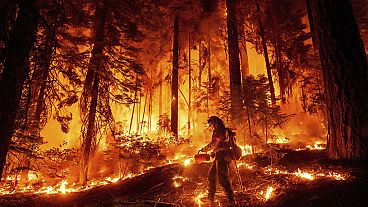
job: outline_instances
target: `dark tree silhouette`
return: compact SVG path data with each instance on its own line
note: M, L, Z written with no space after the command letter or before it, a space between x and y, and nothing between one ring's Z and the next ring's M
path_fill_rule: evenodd
M93 142L96 138L96 114L98 101L99 81L99 77L102 65L102 58L105 42L105 25L106 13L108 12L108 8L104 1L96 2L95 20L94 35L95 33L94 41L94 45L93 49L91 53L91 57L85 81L84 90L84 97L89 97L86 99L90 99L88 109L82 106L84 110L88 110L86 122L86 130L84 138L83 136L82 149L82 154L80 180L81 184L85 185L87 181L87 175L90 156L92 149ZM87 104L87 103L82 102L82 105Z
M333 159L362 160L367 160L368 156L368 77L367 61L363 45L353 13L351 2L348 0L335 1L331 0L310 0L312 19L318 41L326 96L327 115L329 126L328 153L329 157Z
M22 87L27 75L28 61L30 49L31 49L34 42L37 29L38 16L38 12L35 5L35 1L31 0L21 1L18 3L19 8L18 15L14 26L10 34L6 50L6 55L4 65L4 70L1 76L0 85L0 118L1 122L0 131L0 177L3 172L10 141L13 134L13 130L17 112L22 92Z
M226 0L227 16L228 43L229 55L229 65L230 83L231 105L231 114L233 119L239 118L239 111L241 111L242 107L241 79L240 64L239 57L238 34L237 26L236 11L236 7L235 0Z
M179 21L178 16L174 16L174 30L173 45L173 49L172 70L172 77L171 88L172 94L171 99L171 130L175 137L177 137L178 133L178 79L179 59Z
M275 91L273 83L272 73L270 63L268 51L267 46L267 41L265 37L265 33L264 28L260 15L260 10L258 2L256 5L257 11L258 20L259 34L261 39L263 51L263 53L265 60L267 74L269 87L270 88L271 100L272 104L275 104L276 102Z

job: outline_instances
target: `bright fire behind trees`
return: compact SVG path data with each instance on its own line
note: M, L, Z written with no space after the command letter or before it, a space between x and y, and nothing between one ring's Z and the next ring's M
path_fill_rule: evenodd
M207 119L212 116L220 117L228 128L236 133L236 144L243 150L240 160L230 162L230 178L237 203L241 206L307 206L331 204L325 197L316 198L304 191L309 191L328 196L331 184L347 190L358 184L363 191L368 188L366 171L362 170L368 159L368 70L367 65L368 31L368 0L284 0L90 0L86 1L64 0L2 0L0 7L0 205L61 206L117 206L122 205L161 206L211 206L207 196L207 173L214 158L198 151L212 141L212 129L207 124ZM351 189L340 202L347 204L351 196L361 205L368 200ZM214 201L216 206L227 206L225 193L219 188ZM331 193L332 199L341 197L341 192L337 189Z

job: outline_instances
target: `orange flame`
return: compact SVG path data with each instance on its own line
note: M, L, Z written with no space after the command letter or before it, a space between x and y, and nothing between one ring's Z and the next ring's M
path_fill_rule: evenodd
M266 192L262 191L260 192L260 196L261 195L263 200L267 201L268 200L272 197L272 193L274 192L274 188L272 186L268 186L268 189L267 187Z

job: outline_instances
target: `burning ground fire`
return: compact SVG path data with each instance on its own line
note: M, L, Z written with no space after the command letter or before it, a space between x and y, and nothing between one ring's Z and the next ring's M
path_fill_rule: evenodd
M258 172L257 173L261 180L268 176L268 180L278 177L282 179L298 183L315 181L319 179L343 181L349 179L348 173L338 173L331 170L321 170L315 171L299 168L296 170L288 170L281 167L260 167L256 164L243 161L238 161L236 166L241 174ZM27 187L23 187L19 185L16 189L12 188L0 188L0 195L5 195L21 193L46 194L65 194L85 191L100 186L118 182L144 173L153 167L149 167L137 174L130 173L123 178L115 177L106 177L102 179L89 181L85 187L81 186L68 180L62 180L55 185L43 186L39 188ZM181 163L181 171L171 178L171 182L173 189L177 189L178 193L181 189L185 189L192 184L197 186L190 195L190 199L194 202L196 206L205 206L208 204L205 198L207 189L205 182L184 173L192 168L196 169L198 166L195 159L191 156L176 153L178 154L171 159L166 159L166 164ZM275 182L268 182L262 184L259 188L253 189L247 187L243 190L238 190L239 186L234 188L235 192L240 193L246 191L246 195L252 197L260 202L266 202L273 199L279 195L285 187ZM240 146L243 150L243 156L251 154L252 150L250 146ZM13 182L19 178L11 177L6 178L9 182ZM30 173L29 180L36 179L34 174ZM219 199L215 202L218 206L222 206ZM319 150L319 147L315 147L309 150ZM203 161L208 167L210 161ZM246 181L247 178L241 178Z
M270 186L269 185L267 189L264 193L264 191L262 191L258 194L262 197L259 199L262 199L266 201L270 199L272 197L272 193L274 190L274 188Z
M317 170L311 170L298 168L297 170L288 170L281 167L269 167L261 168L256 165L242 161L237 161L237 167L240 172L250 171L253 172L261 172L261 177L268 176L277 176L281 175L280 179L288 180L285 182L292 182L296 183L305 182L317 181L321 179L327 180L344 181L349 179L350 175L347 173L340 173L334 172L330 170L324 170L320 168ZM246 195L253 194L255 198L262 202L266 202L276 197L282 190L286 187L281 185L276 183L271 183L271 185L266 185L257 190L251 193L247 192ZM189 181L194 181L189 178L181 175L177 175L172 180L174 188L181 188ZM201 189L204 191L200 191L192 196L197 206L203 206L206 204L202 198L207 194L203 193L207 189L203 188ZM190 168L194 166L196 162L191 158L187 158L182 161L182 166L185 168ZM324 149L316 144L315 147L308 149L311 150L319 150ZM236 192L240 192L243 190L235 189ZM243 150L248 148L246 147L242 147ZM245 190L250 191L250 188ZM222 204L218 202L219 206Z
M103 179L99 180L92 180L87 182L86 186L82 186L76 183L70 183L66 180L63 180L53 186L44 186L38 189L35 189L35 188L31 186L27 186L22 188L20 187L16 189L10 187L6 188L0 188L0 195L5 195L21 193L45 194L65 194L84 191L100 186L118 182L127 179L143 174L145 172L143 172L136 174L130 173L123 178L115 177L107 177ZM6 180L9 181L14 181L14 178L10 177L7 177Z
M288 172L287 170L283 170L276 167L269 167L262 170L265 175L282 175L295 177L301 179L301 181L305 180L306 181L312 181L318 179L328 179L332 180L343 181L349 179L349 175L347 174L341 174L334 172L330 171L324 172L310 172L302 170L298 168L298 170L294 172ZM267 201L271 199L276 193L276 188L272 186L268 186L266 190L261 190L256 197L261 200L263 201ZM241 169L253 170L256 166L243 162L241 162L237 164L240 170Z
M265 170L264 173L270 175L284 174L285 175L293 175L299 178L306 180L314 180L318 178L326 178L334 180L346 180L348 177L348 175L344 175L334 172L329 171L326 173L321 172L315 173L311 172L303 171L298 168L299 169L295 172L293 172L291 173L285 170L281 170L277 168L270 167Z

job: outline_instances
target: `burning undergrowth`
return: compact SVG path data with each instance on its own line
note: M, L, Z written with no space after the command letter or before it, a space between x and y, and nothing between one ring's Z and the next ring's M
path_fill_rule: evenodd
M96 152L90 163L89 170L89 181L83 185L79 184L81 151L74 148L69 149L65 147L66 143L48 150L39 152L37 156L33 156L32 159L26 158L20 153L12 153L9 158L6 175L0 184L0 195L6 195L23 193L42 194L65 194L75 192L85 191L96 187L118 182L142 174L152 168L174 163L180 162L186 158L187 152L182 152L178 149L192 149L188 143L188 139L182 138L174 140L171 136L161 137L161 139L152 139L145 135L132 135L128 136L120 131L113 132L113 138L100 143L100 148ZM29 164L28 166L23 165L25 158Z
M93 205L113 206L120 205L127 206L139 204L141 206L151 206L155 203L165 206L208 206L207 191L207 173L211 165L211 161L198 162L193 158L202 143L194 143L186 138L180 138L174 139L169 136L162 136L157 139L152 139L147 136L134 135L128 136L115 130L113 139L107 139L105 143L100 143L101 149L97 150L95 155L91 162L89 175L91 179L84 185L79 185L79 150L71 149L54 148L43 152L42 156L32 162L31 169L16 170L10 171L0 190L1 197L0 204L16 202L19 197L32 200L34 205L44 205L67 206L80 203L76 206L91 205L89 197L93 195L95 200ZM350 170L334 165L325 165L324 144L318 142L295 149L285 147L289 142L276 142L258 146L257 151L248 145L240 145L243 151L243 156L241 160L231 164L231 170L230 175L236 197L241 206L281 206L282 202L296 191L322 185L338 185L351 182L354 178ZM216 203L220 206L226 206L226 197L219 186ZM68 201L61 200L60 195L68 196ZM168 169L170 173L163 173L163 169ZM54 204L54 200L60 201L58 205Z
M321 183L335 183L348 182L352 177L350 172L338 166L325 166L318 163L295 163L292 165L287 165L261 166L265 163L259 160L252 158L248 160L244 159L231 165L230 175L236 197L239 202L240 206L263 206L283 199L292 189L303 188ZM166 201L184 206L209 206L209 201L206 197L207 193L207 172L211 164L208 162L197 163L193 162L190 164L183 162L183 168L179 174L172 178L172 185L175 189L171 189L170 193L166 192L158 195L156 194L152 199ZM226 197L220 186L218 187L216 199L217 206L226 206ZM302 152L295 152L294 156L300 156L304 157L305 153L321 156L321 152L306 151Z
M6 192L3 187L2 194L9 194L0 198L0 203L20 202L19 197L25 198L30 195L40 195L36 198L28 197L36 205L44 205L66 206L75 205L80 206L91 205L89 199L94 199L93 205L100 206L152 206L156 205L163 206L210 206L207 197L207 172L211 166L211 161L196 162L194 158L183 154L172 160L165 158L161 163L164 167L150 166L134 174L131 170L123 177L116 176L92 180L85 186L80 186L65 179L51 186L36 189L31 187L22 189L29 194L18 194L23 191L15 190ZM283 154L277 163L271 164L271 157L261 153L244 155L241 160L231 164L230 174L236 198L241 206L302 206L303 201L295 201L301 198L306 199L305 203L311 201L307 199L319 200L309 193L318 189L322 191L338 186L344 186L356 180L351 168L343 168L339 165L327 163L323 150L306 150L280 150L276 153ZM221 188L217 187L216 202L218 206L226 206L226 197ZM295 205L287 205L286 201L292 199ZM68 201L61 200L60 195L69 197ZM308 193L308 198L302 197ZM60 203L54 203L56 198Z

